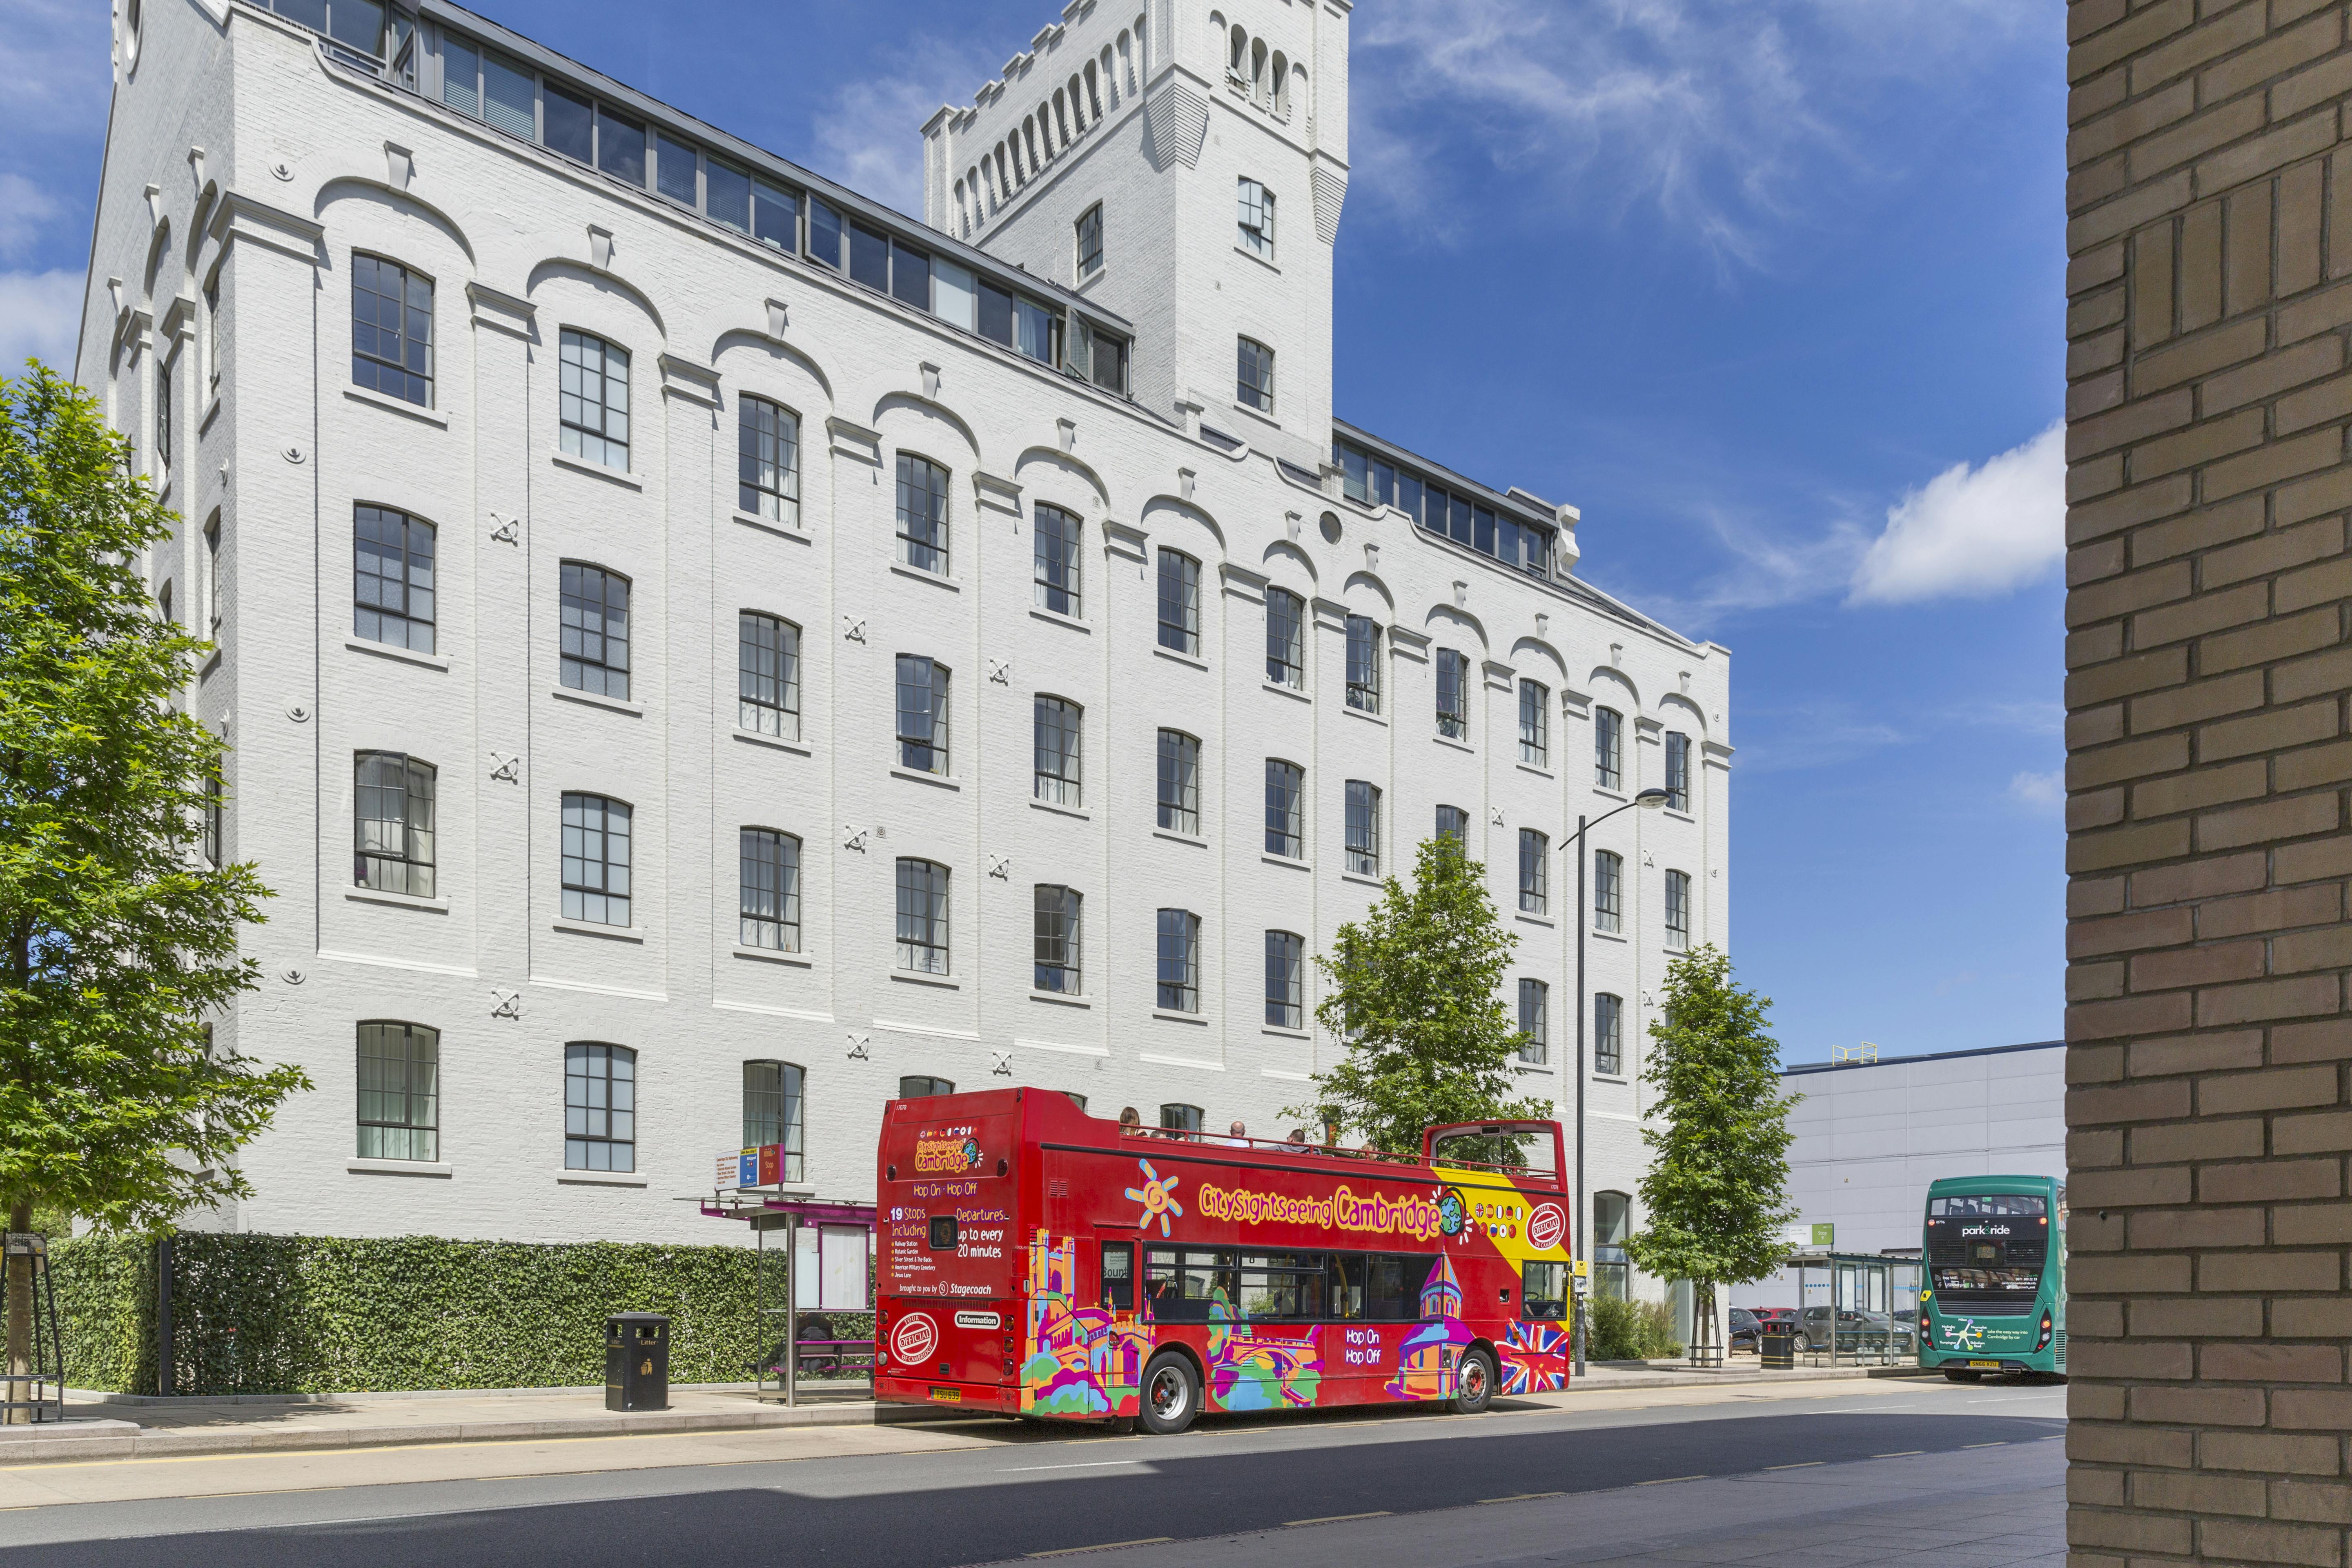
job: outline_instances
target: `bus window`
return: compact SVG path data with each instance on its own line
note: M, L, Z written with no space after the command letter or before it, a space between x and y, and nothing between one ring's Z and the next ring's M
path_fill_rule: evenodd
M1535 1260L1524 1264L1521 1316L1525 1320L1548 1321L1564 1320L1567 1314L1568 1266L1565 1262Z
M1375 1321L1414 1321L1420 1319L1420 1290L1433 1264L1433 1258L1378 1254L1368 1259L1367 1317Z
M1321 1254L1243 1254L1240 1259L1239 1291L1240 1316L1245 1320L1315 1320L1322 1318L1326 1260Z
M1207 1321L1213 1295L1221 1289L1229 1305L1234 1298L1231 1255L1208 1250L1152 1247L1146 1250L1144 1283L1155 1320L1166 1321Z
M1106 1242L1101 1246L1101 1275L1103 1305L1107 1310L1131 1310L1134 1306L1133 1275L1134 1246L1133 1242Z
M928 1245L931 1250L954 1250L959 1244L958 1221L954 1215L941 1215L929 1218L928 1228Z
M1361 1320L1365 1314L1365 1282L1367 1259L1360 1256L1341 1254L1331 1257L1330 1316L1339 1320Z

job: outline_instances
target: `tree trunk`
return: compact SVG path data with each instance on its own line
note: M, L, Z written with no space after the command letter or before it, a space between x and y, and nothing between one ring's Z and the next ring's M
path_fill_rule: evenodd
M1716 1308L1716 1285L1712 1280L1693 1280L1693 1328L1690 1361L1694 1366L1720 1366L1725 1364L1725 1354L1719 1336Z
M7 1257L4 1265L6 1282L6 1398L13 1402L29 1402L33 1396L33 1363L34 1258L29 1254L22 1258ZM20 1198L9 1207L7 1229L12 1233L29 1232L32 1222L32 1205L29 1198ZM28 1405L5 1411L6 1424L29 1424L33 1414Z

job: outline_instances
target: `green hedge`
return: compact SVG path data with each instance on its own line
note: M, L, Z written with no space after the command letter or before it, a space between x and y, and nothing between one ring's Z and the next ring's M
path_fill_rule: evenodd
M1595 1360L1647 1360L1681 1356L1685 1348L1675 1333L1672 1310L1664 1301L1633 1301L1603 1296L1591 1299L1588 1354Z
M173 1341L176 1394L333 1392L601 1385L604 1319L614 1310L656 1310L672 1317L670 1373L673 1383L747 1382L762 1350L756 1329L756 1255L748 1248L610 1244L535 1245L415 1237L377 1239L184 1233L174 1240ZM70 1384L142 1394L154 1391L155 1251L152 1242L89 1239L59 1242L53 1255Z

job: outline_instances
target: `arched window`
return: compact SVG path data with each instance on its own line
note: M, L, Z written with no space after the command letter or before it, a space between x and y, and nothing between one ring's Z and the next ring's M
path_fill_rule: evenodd
M1691 937L1691 878L1681 870L1668 869L1664 878L1664 915L1665 946L1672 951L1684 951L1689 947Z
M1622 931L1622 858L1616 852L1599 850L1594 853L1592 922L1594 931L1615 932Z
M779 617L748 610L739 613L739 726L746 731L789 740L800 738L800 627Z
M436 769L430 764L398 752L362 752L355 754L353 885L428 900L436 897Z
M354 634L360 638L426 653L434 652L436 616L435 559L436 531L434 525L403 512L362 503L354 508Z
M916 858L899 858L897 862L897 931L898 967L910 972L940 974L950 973L950 868L936 862Z
M1596 785L1612 790L1621 789L1622 782L1622 715L1613 709L1600 707L1594 712L1594 765Z
M595 564L566 560L560 568L560 682L565 688L623 700L629 697L630 673L629 579Z
M947 469L925 458L901 452L897 458L897 509L898 561L922 571L945 575L950 572L950 522Z
M1690 811L1689 766L1689 736L1680 731L1670 731L1665 735L1664 752L1664 787L1668 793L1667 807L1678 811Z
M1542 683L1523 679L1519 684L1519 761L1539 767L1549 765L1549 689Z
M1360 876L1378 876L1381 868L1381 790L1369 781L1349 780L1345 787L1345 840L1346 871Z
M1202 1130L1203 1113L1201 1107L1179 1103L1165 1103L1159 1108L1159 1126L1164 1130L1181 1132L1197 1137Z
M1200 653L1201 612L1199 562L1185 553L1163 547L1158 556L1158 645L1176 652L1196 656Z
M626 1047L604 1043L575 1043L565 1046L565 1169L634 1172L635 1052Z
M1265 932L1265 1016L1267 1026L1294 1029L1303 1028L1303 939L1297 933L1270 929Z
M801 951L800 890L801 841L797 837L771 829L747 826L740 830L739 941L742 946L788 952Z
M1272 586L1265 591L1266 681L1292 689L1302 689L1304 682L1304 653L1305 602L1297 594Z
M899 767L944 776L950 773L950 672L948 668L924 656L900 655L897 658L897 732Z
M1082 805L1082 744L1083 710L1078 704L1058 697L1040 694L1034 700L1034 799L1073 808Z
M1265 847L1267 854L1296 859L1303 858L1303 820L1304 771L1298 764L1270 757L1265 763Z
M631 924L632 875L632 808L628 804L598 795L568 793L562 796L561 908L563 918L626 928Z
M1157 819L1159 827L1189 835L1200 834L1200 740L1189 734L1168 728L1158 731Z
M1076 617L1081 612L1082 563L1079 517L1058 507L1040 502L1034 509L1034 600L1037 605L1057 614ZM1099 206L1088 210L1097 216L1097 240Z
M795 524L799 521L798 471L798 417L790 410L761 398L747 395L739 398L739 506L741 510L765 519Z
M928 1075L906 1075L899 1079L898 1098L907 1099L935 1097L954 1094L955 1087L951 1080Z
M1547 836L1538 830L1523 828L1519 833L1518 895L1519 908L1522 912L1541 915L1548 914L1548 890L1549 843Z
M1100 79L1096 62L1089 61L1082 73L1089 120L1097 122L1104 117L1104 109L1100 88Z
M1439 648L1436 659L1436 722L1438 734L1459 741L1467 737L1470 672L1468 657L1456 649Z
M426 1162L437 1162L438 1033L431 1026L399 1021L368 1021L357 1025L357 1156L362 1158Z
M772 1144L782 1145L781 1178L787 1183L803 1180L803 1070L799 1066L778 1060L750 1060L743 1062L742 1147L758 1147Z
M629 468L629 353L597 337L565 328L560 337L560 405L561 450L565 454L625 470Z
M1157 916L1157 958L1158 963L1157 1006L1164 1010L1190 1013L1200 1012L1199 915L1181 909L1160 909Z
M1381 711L1380 626L1367 616L1350 615L1347 619L1347 706L1363 712L1376 715Z
M1270 84L1271 108L1276 117L1286 119L1288 115L1289 67L1286 57L1277 50L1272 57Z
M1599 993L1594 997L1592 1072L1615 1078L1622 1073L1622 999L1613 994Z
M1034 944L1033 984L1040 992L1073 995L1079 994L1082 984L1082 894L1063 885L1038 884L1034 887Z
M1229 74L1237 79L1244 78L1248 47L1247 34L1242 26L1235 24L1230 28L1228 67Z
M1267 101L1268 55L1267 47L1263 39L1254 41L1250 53L1249 68L1250 90L1253 102L1263 109Z
M1518 1027L1523 1037L1518 1059L1531 1065L1542 1065L1548 1062L1548 986L1543 981L1523 977L1518 984Z

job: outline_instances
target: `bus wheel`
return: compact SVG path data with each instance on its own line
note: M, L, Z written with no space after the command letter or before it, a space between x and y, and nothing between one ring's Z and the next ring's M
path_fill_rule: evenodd
M1981 1381L1982 1371L1948 1367L1942 1370L1947 1379L1955 1383L1977 1383Z
M1456 1393L1453 1400L1453 1409L1457 1414L1473 1415L1484 1412L1491 1402L1495 1386L1495 1370L1491 1357L1483 1350L1472 1349L1464 1355L1457 1368Z
M1147 1432L1161 1435L1180 1434L1191 1425L1199 1408L1199 1382L1189 1361L1181 1354L1164 1352L1150 1363L1144 1374L1139 1417L1139 1426Z

